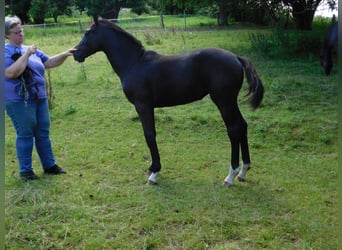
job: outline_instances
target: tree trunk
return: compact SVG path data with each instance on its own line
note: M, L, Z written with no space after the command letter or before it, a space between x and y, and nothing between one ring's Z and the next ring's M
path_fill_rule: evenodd
M55 23L59 22L58 21L58 14L53 14L53 18Z
M34 16L33 18L33 22L36 24L41 24L45 23L45 19L44 16Z
M218 21L218 25L221 26L227 26L228 24L228 12L225 8L221 7L219 9Z
M121 5L112 5L114 6L110 6L112 7L104 11L105 12L101 14L101 17L108 19L116 19L114 20L118 19L119 13L121 9Z
M120 11L122 7L123 6L115 5L114 8L114 18L112 19L118 19Z
M314 16L315 11L310 10L298 11L297 12L294 8L293 12L293 16L295 20L296 24L296 28L300 30L312 30L312 24Z
M294 19L296 23L297 29L302 30L312 30L312 24L315 12L318 6L322 0L299 1L297 0L283 0L283 4L284 3L292 7L292 14Z

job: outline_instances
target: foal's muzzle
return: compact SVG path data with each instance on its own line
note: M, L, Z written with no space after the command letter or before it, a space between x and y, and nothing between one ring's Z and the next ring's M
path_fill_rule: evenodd
M79 62L84 62L85 58L84 57L80 57L79 52L78 54L76 50L73 54L74 60L78 61Z

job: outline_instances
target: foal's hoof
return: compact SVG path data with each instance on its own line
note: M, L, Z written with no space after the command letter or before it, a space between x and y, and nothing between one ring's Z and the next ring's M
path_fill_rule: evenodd
M237 177L238 181L242 182L246 182L247 180L246 175L247 171L249 171L251 169L250 164L244 164L242 168Z
M149 180L148 180L147 184L150 185L157 185L159 183Z
M150 185L155 185L157 184L157 180L158 172L154 173L152 172L148 179L148 182L146 182Z
M223 185L230 188L230 187L234 186L232 185L234 184L226 181L224 181Z
M240 170L240 168L238 167L234 169L231 167L230 167L228 176L226 177L224 181L224 185L229 187L233 186L233 182L235 178L238 174Z
M239 176L237 177L238 181L242 182L246 182L248 180L244 177L241 177Z

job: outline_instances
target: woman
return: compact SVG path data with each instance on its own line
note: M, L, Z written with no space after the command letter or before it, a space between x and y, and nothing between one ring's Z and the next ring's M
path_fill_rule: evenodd
M20 177L26 180L32 180L40 178L33 172L32 161L32 154L34 143L40 159L44 173L56 175L66 173L63 169L56 165L49 136L50 120L45 80L44 75L45 69L52 68L60 65L77 49L73 48L51 57L48 56L34 45L23 45L24 39L24 31L21 25L21 20L17 16L5 17L5 37L9 40L5 45L5 103L6 111L13 123L16 133L16 149L19 166Z

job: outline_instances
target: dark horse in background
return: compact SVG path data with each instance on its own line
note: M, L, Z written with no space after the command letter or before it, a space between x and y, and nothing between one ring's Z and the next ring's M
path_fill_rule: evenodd
M321 65L324 69L325 73L326 76L330 75L333 64L332 56L333 52L337 53L338 45L338 23L335 18L333 18L332 23L329 27L326 35L324 39L320 54L320 59Z
M141 121L146 141L151 153L152 163L149 169L149 175L148 184L156 184L158 174L161 169L160 157L156 141L156 134L154 112L155 107L167 107L189 103L201 99L208 94L219 109L226 126L231 145L231 166L227 177L224 182L228 186L232 185L236 176L241 181L246 181L246 173L250 168L250 159L247 135L247 124L241 114L237 104L238 94L242 86L244 71L249 84L250 104L254 109L259 106L263 98L264 88L261 81L249 60L242 58L222 49L212 48L199 49L192 52L173 56L162 55L144 48L140 41L107 19L94 18L94 23L85 34L74 54L74 59L79 62L83 62L87 57L99 51L104 51L114 70L120 78L124 92L127 98L135 107ZM241 146L243 166L239 168L239 154Z

